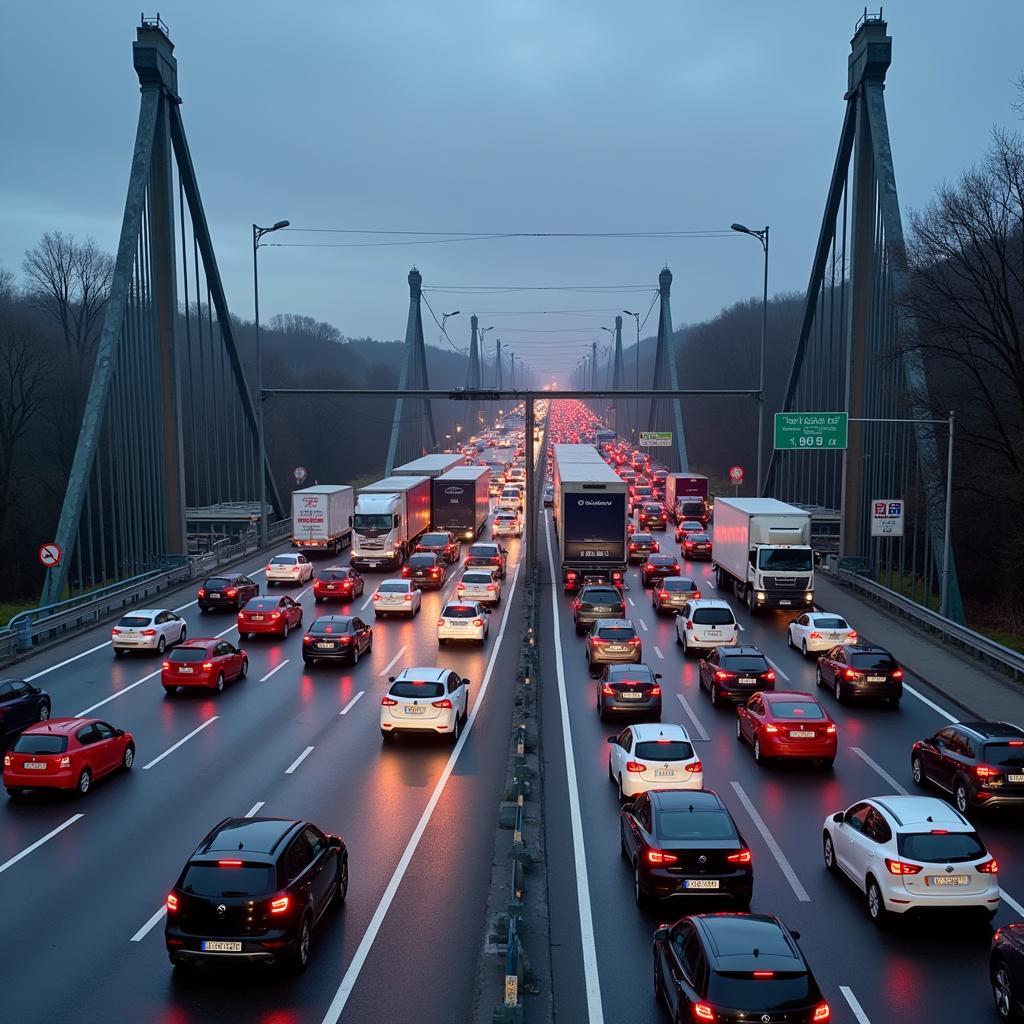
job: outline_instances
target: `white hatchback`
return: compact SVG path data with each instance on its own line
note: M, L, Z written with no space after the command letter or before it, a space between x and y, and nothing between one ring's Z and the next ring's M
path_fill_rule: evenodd
M506 485L502 491L498 501L499 505L521 508L523 503L523 496L521 491L516 487Z
M520 537L522 533L521 519L517 513L510 511L500 511L495 514L492 529L492 537L507 536Z
M162 654L166 647L183 642L187 637L187 627L184 619L171 610L165 609L134 610L121 617L111 631L111 642L114 653L118 656L123 655L126 650L138 649L151 650Z
M443 646L448 640L485 642L489 629L487 618L490 613L479 601L453 601L447 603L443 608L437 623L438 646Z
M677 643L683 647L684 656L691 650L703 650L723 646L729 646L738 644L740 627L729 604L723 600L707 599L698 599L687 602L677 611L676 624Z
M686 730L680 725L665 723L643 723L628 726L619 734L607 737L610 748L608 763L609 778L618 788L620 801L631 799L643 792L660 789L688 789L699 790L703 788L703 764L695 751Z
M805 657L814 652L827 651L838 645L854 645L858 643L858 634L842 616L832 613L818 611L804 613L788 625L787 642L790 647L799 649Z
M273 557L266 566L266 576L268 584L283 582L300 584L311 579L313 575L313 564L302 554L281 554Z
M502 584L497 574L488 569L477 568L465 570L457 585L456 592L459 599L478 601L483 604L500 604Z
M403 614L413 617L419 612L422 598L422 592L411 579L384 579L379 585L372 598L374 614L383 618L386 614Z
M448 736L453 743L457 742L468 715L469 681L450 668L421 667L404 669L398 677L389 677L389 692L382 698L380 714L380 730L385 741L399 732L428 732Z

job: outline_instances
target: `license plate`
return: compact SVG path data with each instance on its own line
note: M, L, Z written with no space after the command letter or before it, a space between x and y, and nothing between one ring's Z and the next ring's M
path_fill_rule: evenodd
M926 879L927 884L939 887L962 886L969 884L969 875L944 875L942 876L927 876Z
M609 607L595 607L591 610L596 614L610 613L612 609Z
M239 941L224 941L204 940L201 944L202 951L207 952L242 952L242 943Z
M739 684L744 685L756 685L757 680L753 678L741 678L737 680Z
M222 596L220 592L211 592L208 596L211 598L219 598Z
M178 673L185 674L192 674L195 670L191 667L185 666L179 666Z
M124 632L120 634L119 639L123 639L136 640L140 638L140 634L133 632Z
M1010 774L1006 777L1008 782L1013 783L1024 783L1024 774Z
M883 676L868 676L866 681L875 683L887 681L887 677Z
M377 561L370 561L366 564L371 568L377 568L379 564Z
M816 734L814 731L800 730L795 731L790 731L788 735L792 738L814 738Z
M722 635L722 632L719 630L710 629L706 631L706 636L711 637L717 637Z
M675 771L670 769L664 769L660 770L655 770L653 775L657 778L671 778L675 777Z
M604 649L611 653L617 653L625 651L626 649L623 645L610 645Z
M23 762L23 769L40 770L45 770L47 767L47 763L35 762Z
M451 620L446 623L446 625L455 627L456 628L465 628L470 624L466 621L462 620Z
M327 590L332 591L336 590L337 586L334 584L328 584L326 588Z
M717 879L685 879L683 885L686 890L718 890L721 882Z
M333 649L334 645L332 642L318 642L316 646L320 649Z
M830 639L837 640L844 639L843 634L837 633L830 633L829 635Z
M404 713L407 715L423 715L425 712L425 707L416 705L418 706L404 706Z
M779 606L787 606L792 604L792 601L789 599L779 600Z
M256 622L260 622L264 620L264 616L260 615L251 615L251 621Z

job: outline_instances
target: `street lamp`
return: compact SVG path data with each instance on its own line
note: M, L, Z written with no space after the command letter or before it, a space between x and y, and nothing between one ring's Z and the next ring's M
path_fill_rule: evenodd
M640 316L638 312L634 312L624 309L622 312L634 318L636 326L636 390L639 391L640 377ZM639 398L634 399L634 443L636 440L636 436L639 426Z
M441 330L443 335L445 332L445 324L447 319L455 316L460 314L461 310L457 310L449 313L443 313L442 315Z
M289 227L289 220L280 220L270 227L264 228L253 223L253 275L254 297L255 342L257 418L260 521L259 539L261 548L269 544L268 529L268 519L266 511L266 462L263 405L262 361L261 356L258 279L258 261L257 256L261 238L266 234Z
M758 417L756 471L756 496L761 496L763 484L762 473L764 417L764 394L765 372L766 337L768 293L769 225L760 230L751 229L742 224L733 223L730 228L739 233L750 235L758 239L762 246L764 255L763 295L759 366Z

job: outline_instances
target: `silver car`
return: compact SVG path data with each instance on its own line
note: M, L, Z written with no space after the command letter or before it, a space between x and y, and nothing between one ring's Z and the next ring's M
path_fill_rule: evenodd
M466 569L457 586L456 592L459 599L467 601L477 601L483 604L492 604L496 605L500 603L502 586L497 574L489 569L477 568L479 569Z
M658 615L663 611L669 611L674 612L682 608L688 601L701 598L701 592L695 580L690 577L677 576L679 577L667 577L655 583L652 589L652 606Z

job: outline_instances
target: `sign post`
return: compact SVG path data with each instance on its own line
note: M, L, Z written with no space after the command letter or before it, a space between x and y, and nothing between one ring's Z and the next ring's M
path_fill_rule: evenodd
M639 445L648 447L661 446L672 446L672 432L647 432L641 431L640 436Z
M776 413L774 419L774 450L845 450L848 446L848 414L844 412L792 412L788 413Z
M294 468L293 473L294 478L297 485L301 486L303 482L307 479L307 471L305 467L300 465Z
M744 470L742 466L734 465L729 468L729 478L734 486L734 496L738 496L738 490L744 479Z
M871 537L883 537L898 538L904 536L904 522L905 504L903 499L874 499L871 504Z

